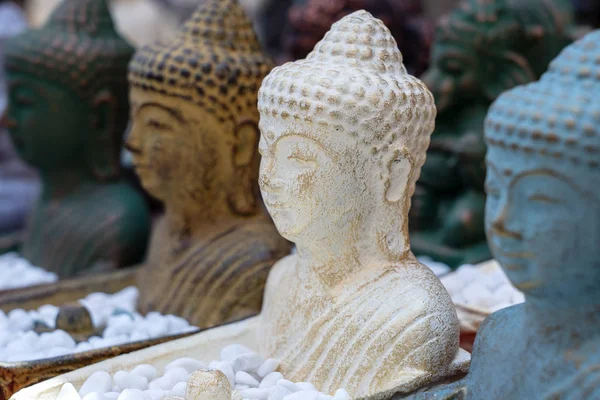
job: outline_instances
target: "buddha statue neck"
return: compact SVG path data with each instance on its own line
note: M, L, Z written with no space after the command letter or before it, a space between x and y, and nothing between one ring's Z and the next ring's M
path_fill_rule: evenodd
M147 266L140 272L141 310L176 314L201 327L209 327L258 313L262 300L262 293L269 269L276 260L290 253L290 244L281 237L264 211L257 184L259 157L257 150L258 136L256 98L259 85L272 64L262 52L250 22L235 0L212 0L203 2L184 25L179 35L170 42L144 47L137 52L130 65L129 73L132 128L127 143L144 189L165 204L165 215L156 227L151 243Z
M265 204L282 236L296 243L297 253L280 260L269 274L257 336L259 349L265 356L281 359L281 372L292 381L311 381L320 391L332 393L342 386L356 399L396 392L407 393L421 386L452 375L453 362L458 350L458 321L450 297L428 268L418 263L409 249L407 215L419 170L423 164L436 113L433 98L422 82L407 73L395 41L383 23L363 10L341 18L307 58L275 68L265 79L259 92L261 166L259 183Z
M65 0L52 15L44 27L30 30L6 42L6 66L9 91L9 104L6 119L10 135L20 157L38 170L42 180L42 193L35 208L21 252L31 262L64 276L71 276L100 264L111 267L123 267L140 262L144 256L149 228L149 215L142 197L121 179L119 161L122 136L127 123L126 68L132 49L116 32L105 0Z
M486 119L485 138L488 146L486 192L486 228L491 250L515 287L524 292L527 302L497 312L488 317L477 333L469 375L455 387L435 389L446 394L462 390L467 399L543 398L548 399L594 399L600 395L600 376L597 366L600 359L600 256L597 243L600 238L600 199L596 190L600 181L600 131L600 103L597 94L600 89L600 31L595 31L566 48L551 63L549 69L538 82L519 86L501 95L491 107ZM431 391L423 398L431 398Z
M566 0L548 2L539 0L527 1L500 0L489 3L476 0L462 0L460 5L439 21L432 49L431 66L423 76L423 80L434 95L438 114L427 160L422 169L411 211L411 237L413 249L417 255L427 255L455 267L465 263L476 263L492 258L485 238L484 217L485 144L483 138L483 125L488 108L500 93L515 86L535 80L545 71L549 62L572 40L573 16L570 2Z

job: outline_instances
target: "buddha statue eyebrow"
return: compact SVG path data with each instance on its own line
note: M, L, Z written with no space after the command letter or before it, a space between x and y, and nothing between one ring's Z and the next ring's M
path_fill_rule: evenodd
M138 112L142 110L143 108L148 107L157 107L162 109L179 122L182 123L184 122L184 119L181 114L177 110L167 107L162 104L154 102L147 102L149 103L145 103L140 106Z

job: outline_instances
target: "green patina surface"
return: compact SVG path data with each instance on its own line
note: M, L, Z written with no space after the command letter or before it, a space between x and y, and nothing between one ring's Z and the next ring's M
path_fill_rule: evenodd
M464 263L473 263L491 258L484 233L484 183L486 171L484 159L486 151L483 135L484 120L489 106L503 91L539 78L550 62L572 39L572 8L567 0L542 1L500 0L491 2L483 0L465 0L453 11L439 22L432 51L431 66L423 78L435 97L438 115L428 154L412 203L410 222L412 248L416 255L428 255L455 267Z
M35 207L20 249L21 253L33 263L64 276L70 276L92 268L121 267L140 262L145 254L149 229L149 212L140 194L122 179L119 161L123 135L127 125L129 109L128 104L127 65L134 51L116 32L105 0L66 0L57 9L43 28L26 32L6 42L6 65L9 90L9 105L6 117L10 135L20 156L39 171L43 185L42 194Z

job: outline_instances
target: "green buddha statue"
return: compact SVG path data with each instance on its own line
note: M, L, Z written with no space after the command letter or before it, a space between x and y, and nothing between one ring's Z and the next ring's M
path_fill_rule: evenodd
M484 120L489 106L500 93L513 87L539 78L553 58L572 40L572 10L569 0L542 1L500 0L491 2L482 0L463 0L460 5L439 22L432 51L431 65L423 79L435 97L438 114L427 157L413 198L410 219L412 250L418 255L428 255L451 266L482 261L491 258L484 231L484 194L485 166L484 159L486 148L483 138Z
M128 121L127 66L133 50L116 32L105 0L65 0L52 15L46 25L38 30L31 30L6 41L6 73L9 90L6 124L16 149L20 157L39 171L43 186L41 195L33 211L20 251L30 262L66 277L94 268L111 268L131 265L143 261L149 230L149 213L142 197L121 178L119 161L123 135Z

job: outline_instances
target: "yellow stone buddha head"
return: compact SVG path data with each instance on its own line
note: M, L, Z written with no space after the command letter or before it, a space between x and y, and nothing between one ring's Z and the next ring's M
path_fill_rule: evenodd
M271 62L262 52L250 22L236 0L213 0L204 2L191 17L173 41L144 47L137 52L130 65L129 73L132 128L127 146L133 153L134 163L143 185L152 195L165 202L167 207L178 207L207 197L216 202L226 202L235 214L252 214L256 208L259 157L256 150L259 136L258 129L257 92L262 80L271 68Z

